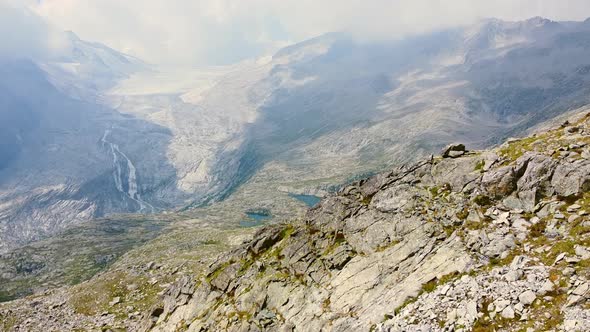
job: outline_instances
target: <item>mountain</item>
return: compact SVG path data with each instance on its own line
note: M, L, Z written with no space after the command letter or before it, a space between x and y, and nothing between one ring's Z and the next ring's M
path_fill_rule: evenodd
M374 176L355 182L328 196L302 218L251 230L216 229L188 224L128 253L107 271L71 289L62 288L32 297L0 305L0 322L6 331L101 329L140 331L437 331L461 330L484 331L587 331L590 327L590 222L588 215L590 200L590 114L587 106L560 126L519 139L512 139L493 149L468 151L463 144L450 145L439 155L414 163L400 165Z
M153 86L150 80L161 79L162 75L123 82L112 95L121 112L130 113L171 129L177 135L170 149L169 158L177 170L178 187L193 194L192 207L234 196L245 182L252 190L264 187L260 192L266 194L269 186L279 188L277 195L321 191L354 175L379 171L394 161L409 161L428 154L455 140L468 142L473 146L483 147L519 133L566 110L576 108L587 103L587 24L554 22L539 18L521 22L487 20L469 28L448 30L401 40L377 43L362 43L343 33L332 33L285 48L266 61L246 62L236 66L194 89L184 88L179 98L157 95L160 112L148 107L154 104L154 96L138 96L139 87ZM262 183L255 179L261 176L281 180ZM172 99L173 106L163 106L165 97Z
M116 85L121 79L125 79L137 72L149 70L149 66L139 59L119 52L99 43L88 42L80 39L75 33L69 31L64 34L68 44L67 52L51 60L40 63L40 65L53 83L70 96L75 96L80 99L91 98L87 93L104 91Z
M39 240L58 235L70 226L119 213L184 213L212 225L237 226L243 221L256 223L256 218L281 220L303 212L306 205L296 199L302 195L322 196L355 179L381 171L393 163L412 162L438 150L449 142L460 141L475 149L490 146L573 109L588 103L590 71L588 22L553 22L539 17L520 22L485 20L469 27L450 29L393 41L363 43L344 33L331 33L284 48L271 57L225 67L171 70L154 67L99 44L86 42L69 33L70 52L58 58L42 61L20 60L1 64L2 141L0 151L0 252L8 253Z
M162 144L166 143L167 131L153 124L126 116L91 100L81 99L67 94L63 87L53 84L54 78L43 69L50 66L39 64L27 59L13 59L0 62L0 122L2 141L0 145L0 246L0 252L19 244L25 243L55 232L73 223L84 221L114 211L134 211L149 208L136 193L137 179L133 164L127 156L130 152L121 150L115 140L121 135L128 139L154 139ZM94 49L75 40L78 44L73 50L71 61L90 60L86 62L70 63L74 67L68 77L88 75L94 77L102 73L116 75L107 68L93 65L108 63L110 53L103 57L86 58L85 53ZM152 148L157 152L157 145L153 144ZM166 172L163 165L161 171Z

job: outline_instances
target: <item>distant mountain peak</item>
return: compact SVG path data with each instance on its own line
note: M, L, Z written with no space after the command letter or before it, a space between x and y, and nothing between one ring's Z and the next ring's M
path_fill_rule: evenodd
M548 19L540 16L535 16L525 21L527 24L539 26L544 25L550 23L554 23L554 21Z

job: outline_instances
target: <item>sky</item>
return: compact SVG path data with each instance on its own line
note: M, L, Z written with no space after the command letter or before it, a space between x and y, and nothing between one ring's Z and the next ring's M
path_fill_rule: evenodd
M4 43L21 50L27 49L20 40L30 40L29 46L41 45L51 50L62 45L54 30L72 30L83 39L100 42L153 64L187 66L196 66L226 64L271 53L283 46L333 31L348 31L361 41L393 39L443 28L469 24L480 18L493 17L509 20L520 20L535 16L541 16L556 20L583 20L590 16L590 0L0 0L0 33L15 32L11 41ZM15 8L29 12L23 17L14 14ZM31 19L35 23L25 22L35 13L41 20Z

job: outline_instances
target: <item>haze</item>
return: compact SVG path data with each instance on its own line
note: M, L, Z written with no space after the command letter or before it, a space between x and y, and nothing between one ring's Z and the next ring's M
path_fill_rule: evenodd
M590 2L583 0L555 1L551 0L516 0L485 1L461 0L455 1L423 0L401 1L375 0L365 1L343 0L252 0L248 1L230 0L129 0L125 1L115 0L0 0L0 31L5 38L15 37L12 43L5 43L2 53L23 52L38 54L41 45L52 51L64 46L43 20L60 30L72 30L84 39L100 42L154 64L173 66L194 66L227 64L269 54L283 46L332 31L348 31L362 41L399 38L443 28L468 24L482 17L495 17L507 20L520 20L535 16L541 16L556 20L583 20L590 15ZM32 12L38 14L42 20L33 17ZM15 13L17 7L21 15Z

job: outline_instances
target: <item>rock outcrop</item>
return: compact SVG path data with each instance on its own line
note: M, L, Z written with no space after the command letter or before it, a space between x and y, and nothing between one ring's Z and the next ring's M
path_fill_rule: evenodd
M590 264L590 222L587 217L590 200L590 146L590 121L585 117L576 121L576 129L560 128L523 139L511 141L492 151L466 152L464 146L456 145L444 150L444 158L435 158L378 175L343 188L337 195L327 197L303 219L289 224L268 226L259 230L251 241L221 257L202 275L183 278L167 290L163 301L144 321L143 329L157 331L371 331L464 331L479 328L494 330L589 330L588 311Z

